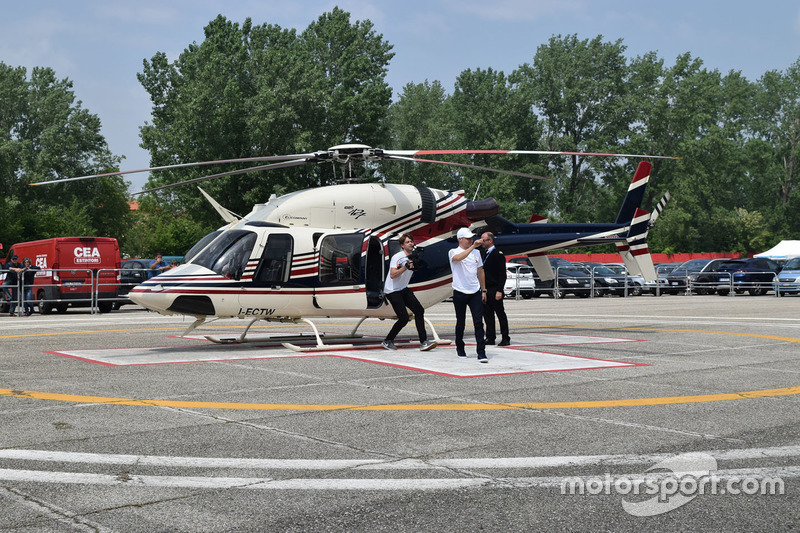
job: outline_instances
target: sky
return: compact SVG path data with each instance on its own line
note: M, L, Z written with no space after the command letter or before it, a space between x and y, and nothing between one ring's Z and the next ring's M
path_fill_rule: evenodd
M81 106L99 117L112 154L125 156L121 169L136 169L149 167L149 154L139 147L139 128L150 120L151 103L135 75L142 71L142 62L163 51L171 61L192 43L203 42L203 28L219 14L239 24L249 16L255 24L267 23L302 31L321 15L337 6L351 14L351 22L368 19L374 24L374 30L393 46L395 56L389 65L387 80L396 98L406 84L437 80L451 93L457 76L466 69L490 68L508 73L532 61L537 49L555 35L577 35L582 41L602 35L605 42L623 41L629 59L654 51L669 65L686 52L703 61L705 67L726 74L734 69L753 82L770 70L784 71L800 59L800 3L795 0L730 1L694 0L417 0L392 1L368 0L218 0L37 0L29 3L16 0L0 0L0 62L15 67L51 67L59 79L69 78ZM147 174L128 175L132 192L143 189ZM404 149L450 148L413 146Z

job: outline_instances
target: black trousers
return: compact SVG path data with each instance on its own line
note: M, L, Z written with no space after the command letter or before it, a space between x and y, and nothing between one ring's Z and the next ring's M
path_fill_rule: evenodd
M467 294L454 290L453 293L453 302L455 310L456 320L456 326L455 330L457 354L462 355L466 355L465 349L464 334L466 323L466 313L468 307L471 313L474 327L477 346L477 354L480 356L485 355L485 343L483 321L482 316L483 312L482 293L479 291L472 294Z
M488 290L487 297L483 310L484 314L484 320L486 324L486 339L491 340L496 340L495 314L500 326L500 331L502 339L509 339L509 329L507 316L505 311L503 298L496 300L496 293L503 291Z
M391 305L398 319L393 326L387 335L386 340L393 341L402 328L410 322L410 318L406 308L410 309L414 313L415 323L419 339L421 343L427 340L424 318L424 308L420 303L410 288L407 287L401 290L386 294L387 299Z

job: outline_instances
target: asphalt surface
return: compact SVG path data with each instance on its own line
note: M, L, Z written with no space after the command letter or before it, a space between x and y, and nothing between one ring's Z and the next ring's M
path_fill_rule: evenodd
M506 352L490 346L488 366L477 363L473 349L463 368L481 367L480 374L459 376L420 367L457 357L448 345L423 354L412 347L384 354L378 363L361 354L379 355L376 349L299 354L277 345L214 345L201 335L237 336L247 323L229 319L200 327L191 339L179 337L192 320L161 316L130 306L103 316L76 309L62 315L0 318L0 531L555 531L794 531L800 529L800 297L645 296L623 298L506 301L515 351L534 360L542 354L631 364L611 367L491 373ZM442 303L426 311L441 338L453 338L452 304ZM308 331L309 326L259 323L250 330L255 335ZM346 333L355 321L323 319L315 321L321 331ZM391 324L369 319L359 331L380 340ZM544 337L562 336L564 344L535 345ZM630 342L577 342L575 337L616 339ZM176 361L174 355L190 352L194 358ZM414 331L412 323L403 332L409 340Z

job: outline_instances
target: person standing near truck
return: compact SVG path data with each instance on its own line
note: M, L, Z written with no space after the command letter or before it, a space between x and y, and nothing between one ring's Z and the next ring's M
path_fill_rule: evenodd
M31 264L31 259L27 257L23 258L22 281L22 288L24 292L24 316L31 316L33 312L33 287L36 274L40 269L40 267Z
M8 271L3 285L7 300L9 301L9 316L15 316L15 312L18 304L18 287L20 279L19 275L22 271L22 265L18 261L18 256L14 253L6 263L5 268Z

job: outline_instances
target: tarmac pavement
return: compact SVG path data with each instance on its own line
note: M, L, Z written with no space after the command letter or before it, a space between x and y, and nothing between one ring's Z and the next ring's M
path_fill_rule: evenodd
M98 316L78 308L63 315L0 317L0 531L435 531L492 530L521 531L729 531L800 529L800 297L643 296L627 298L507 300L512 347L488 347L489 365L478 364L473 346L466 361L458 359L451 344L424 353L411 346L392 352L375 348L391 323L366 320L354 348L300 354L263 339L251 344L213 344L203 335L238 336L247 322L221 319L180 337L193 320L162 316L133 307ZM453 339L452 304L441 303L425 312L443 339ZM250 331L256 337L308 331L308 325L258 323ZM314 322L325 333L347 333L356 321L324 318ZM411 341L415 330L409 324L402 333Z

